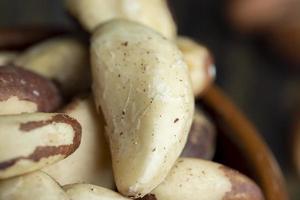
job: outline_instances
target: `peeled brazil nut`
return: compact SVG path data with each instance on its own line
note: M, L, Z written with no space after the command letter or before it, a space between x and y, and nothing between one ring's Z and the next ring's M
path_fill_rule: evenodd
M209 87L212 82L214 81L216 73L216 71L213 59L211 54L207 48L201 45L189 38L185 37L178 37L176 41L177 44L179 48L182 52L185 60L188 66L192 83L194 95L197 96L201 95L205 89Z
M78 40L72 37L60 37L56 38L53 38L35 45L31 47L15 59L14 63L18 65L52 80L56 81L62 89L65 94L72 94L89 88L90 84L90 68L89 64L88 51L87 47Z
M76 120L64 114L33 113L31 114L9 115L0 116L0 179L7 178L34 171L63 159L75 151L79 147L81 136L81 126Z
M212 160L213 156L214 156L216 143L215 139L216 135L216 128L214 125L202 110L198 109L196 109L193 120L192 126L190 131L189 134L187 142L181 156L185 157L189 157L200 158L208 160Z
M63 187L69 198L73 200L105 200L103 199L112 200L130 200L130 198L127 198L114 191L101 187L93 185L87 184L74 184L72 185L67 185Z
M194 99L187 67L183 60L180 52L175 45L153 30L140 24L124 20L113 20L97 28L92 38L91 49L93 89L95 101L98 110L102 109L107 124L106 129L112 157L114 175L118 190L125 196L137 197L145 195L162 182L181 152L185 144L192 120L194 109Z
M46 174L42 172L36 171L38 172L31 173L13 178L0 181L0 200L70 200L66 194L62 188L50 177Z
M186 158L180 158L169 173L165 181L156 188L148 195L141 199L146 200L193 200L197 199L206 200L231 200L235 199L252 200L263 200L264 198L260 188L251 180L238 172L228 168L220 164L215 163L198 159Z
M13 51L0 51L0 67L4 65L9 64L17 57L18 53Z
M30 112L50 112L56 110L60 105L62 100L59 92L55 85L50 81L36 74L18 67L11 65L8 65L0 67L0 115L7 114L32 113Z
M65 0L67 8L73 16L75 16L84 27L86 29L91 32L99 25L112 19L118 18L131 20L139 22L145 25L150 27L159 32L163 35L168 38L175 38L177 30L176 25L169 10L166 0L100 0Z
M42 170L51 176L62 185L77 183L88 183L109 188L114 188L114 183L109 148L105 140L104 133L104 120L102 116L97 114L93 99L90 97L83 97L75 100L64 109L64 112L78 121L82 127L82 134L81 143L78 149L71 155L67 158L59 162L45 168Z

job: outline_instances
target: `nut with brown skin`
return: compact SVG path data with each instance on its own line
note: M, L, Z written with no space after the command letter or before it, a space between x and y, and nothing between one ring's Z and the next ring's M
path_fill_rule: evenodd
M102 200L106 199L113 200L130 200L130 198L127 198L114 191L101 187L95 185L87 184L75 184L71 185L67 185L63 187L63 188L70 199L75 200Z
M215 163L198 159L186 158L180 158L169 173L165 181L156 188L147 196L141 199L148 200L193 200L197 199L206 200L231 200L235 199L252 200L263 200L264 198L260 189L253 181L238 172L228 168L220 164Z
M191 129L189 133L188 139L184 149L181 155L183 157L190 157L199 158L207 160L212 160L213 156L214 156L216 141L215 142L216 132L216 128L214 125L202 110L198 109L196 109Z
M30 114L8 115L0 116L0 179L2 179L24 174L30 172L37 170L41 168L59 161L65 158L74 152L79 146L81 138L81 125L74 119L65 114L32 113Z
M62 101L60 94L58 90L54 84L50 81L36 74L18 67L11 65L8 65L0 67L0 115L9 114L29 113L34 112L48 112L55 111L60 105Z
M110 20L115 19L124 19L136 21L149 27L159 32L166 37L170 39L174 39L176 35L177 30L176 25L169 10L168 5L166 0L100 0L65 0L67 8L73 16L75 16L84 27L86 29L91 32L93 32L97 26Z
M17 57L18 53L13 51L0 51L0 67L4 65L9 64Z
M97 114L93 99L91 97L84 97L76 99L62 111L77 120L82 125L82 134L81 143L78 149L71 155L67 158L53 165L47 167L42 170L51 176L62 185L78 183L88 183L112 189L115 187L113 177L112 170L109 147L108 146L104 135L105 129L104 131L105 124L102 115Z
M194 95L199 96L212 84L215 78L216 74L216 70L212 56L208 49L189 38L181 36L177 38L176 43L181 51L189 69L189 71L192 83Z
M62 188L50 177L46 174L42 172L36 171L38 172L31 173L13 178L0 181L0 200L70 200L66 194Z
M61 88L65 95L71 95L85 90L90 87L90 68L88 54L88 48L80 41L75 38L71 37L60 37L56 38L52 38L37 44L29 48L23 53L18 56L14 61L15 64L25 68L38 74L55 81Z

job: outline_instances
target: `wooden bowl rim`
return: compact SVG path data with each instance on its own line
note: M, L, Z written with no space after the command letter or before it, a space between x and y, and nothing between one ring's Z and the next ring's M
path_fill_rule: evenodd
M224 131L224 135L229 138L240 151L242 155L248 159L249 168L251 168L255 176L255 180L260 186L265 196L266 200L287 200L289 199L283 174L274 156L266 143L254 126L234 104L230 98L217 86L213 83L205 92L201 98L203 102L213 113L215 115L218 122L226 126L226 129L231 131Z

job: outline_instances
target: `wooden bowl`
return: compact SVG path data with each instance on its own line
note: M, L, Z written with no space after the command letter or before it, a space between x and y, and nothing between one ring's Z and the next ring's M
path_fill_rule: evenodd
M218 129L218 135L220 139L217 145L218 148L216 157L217 161L232 167L246 174L259 184L265 196L266 200L289 200L284 178L278 164L270 150L256 129L251 123L223 92L218 86L212 85L205 93L201 100L208 112L211 114Z
M300 177L300 113L298 110L295 115L291 128L291 132L289 144L291 144L291 150L290 148L291 158L292 164L295 172L299 179Z
M218 130L218 136L219 140L217 146L217 153L216 157L217 161L232 167L246 174L259 184L267 200L287 200L288 196L286 190L285 182L279 167L271 152L257 131L254 127L224 93L222 90L215 85L213 85L206 90L200 101L205 108L213 118ZM29 45L51 36L56 35L62 32L61 30L53 29L44 29L36 27L35 28L11 29L0 29L0 49L17 49L24 48Z

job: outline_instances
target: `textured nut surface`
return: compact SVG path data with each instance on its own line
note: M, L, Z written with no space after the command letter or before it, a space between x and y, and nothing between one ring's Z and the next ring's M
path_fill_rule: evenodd
M168 38L174 38L176 34L176 25L168 8L166 0L101 0L65 0L67 7L72 14L77 17L80 22L87 30L92 31L99 25L109 20L119 18L131 20L139 22L145 25L150 27L159 32L163 35Z
M62 89L64 93L71 94L84 90L90 86L90 71L88 53L88 49L78 40L74 38L70 37L63 37L59 38L55 38L49 39L33 46L29 48L23 53L15 59L14 63L18 65L52 80L56 81Z
M213 157L215 152L215 147L216 143L215 139L216 135L216 129L214 125L208 118L205 114L204 112L199 109L196 109L194 116L192 125L191 129L189 133L188 139L184 149L181 155L183 157L191 157L204 159L208 160L212 160Z
M9 65L0 67L0 115L7 114L17 114L25 112L50 112L56 110L60 106L61 102L61 98L59 93L57 89L54 84L50 81L36 74L18 67Z
M236 171L235 171L224 166L210 161L206 161L198 159L186 158L180 158L169 173L164 182L151 192L151 194L142 199L169 200L193 200L197 199L206 200L231 200L235 199L244 200L263 200L264 198L259 188L255 183L245 176Z
M104 136L104 120L102 116L97 114L93 99L90 97L83 97L74 101L65 108L64 112L78 121L82 127L82 134L81 143L78 149L71 155L67 158L55 164L45 168L42 170L51 176L62 185L78 183L89 183L108 188L114 188L114 183L109 149Z
M37 170L51 164L63 159L75 151L79 147L81 136L81 126L77 121L64 114L33 113L34 114L6 115L0 116L0 179L6 178Z
M194 110L194 99L187 67L178 48L172 43L154 31L140 24L123 20L112 20L98 29L93 35L91 49L92 63L93 91L97 108L102 108L107 125L106 129L111 151L115 180L119 191L124 195L136 197L145 195L162 182L184 147L191 124Z
M113 191L106 188L100 187L95 185L85 184L74 184L72 185L67 185L63 187L69 198L73 200L121 200L131 200L128 198L126 198L119 194Z
M69 200L69 199L62 188L50 177L46 174L41 172L36 172L5 180L0 181L0 200Z
M194 93L195 97L201 95L205 89L209 87L210 84L214 81L215 77L216 71L213 59L211 54L207 48L201 45L189 38L185 37L178 37L176 42L179 48L182 52L185 60L188 66L192 83Z
M0 67L4 65L9 64L17 57L18 53L13 51L0 51Z

